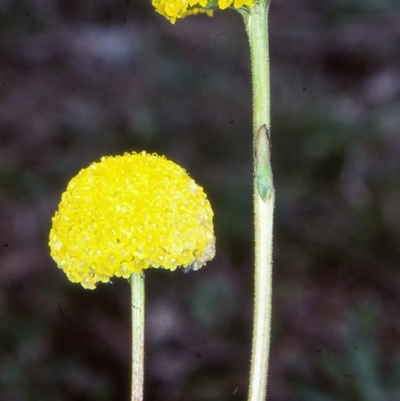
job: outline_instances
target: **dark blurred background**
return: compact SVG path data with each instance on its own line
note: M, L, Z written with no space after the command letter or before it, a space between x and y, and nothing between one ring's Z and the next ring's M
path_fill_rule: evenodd
M52 215L68 182L80 169L103 156L143 150L161 153L186 168L208 194L215 211L217 256L200 271L188 273L156 270L147 272L146 401L213 401L246 400L252 320L253 256L251 173L251 98L249 52L241 16L233 11L217 12L213 18L198 16L179 21L174 26L153 11L149 0L0 0L0 399L10 401L128 401L130 389L130 295L128 283L120 278L91 292L69 282L51 259L47 243ZM270 9L273 163L277 198L275 222L273 324L268 401L400 401L400 6L397 0L275 0Z

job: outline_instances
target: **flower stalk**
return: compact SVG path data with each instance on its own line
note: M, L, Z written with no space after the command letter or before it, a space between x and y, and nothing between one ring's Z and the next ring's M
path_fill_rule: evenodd
M272 273L273 210L274 206L274 191L270 158L270 141L269 137L270 123L270 80L268 34L268 16L269 0L258 0L254 7L250 7L243 15L250 46L253 98L253 135L254 157L254 180L253 189L255 237L255 281L254 304L254 317L250 379L248 401L265 401L267 389L268 367L271 325Z
M144 350L145 328L145 301L144 272L132 274L130 278L131 292L131 307L132 329L132 374L131 397L131 401L143 401L143 395L144 363Z

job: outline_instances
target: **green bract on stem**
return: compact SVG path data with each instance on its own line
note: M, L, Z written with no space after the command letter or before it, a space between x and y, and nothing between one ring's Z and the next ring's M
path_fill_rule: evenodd
M259 128L256 135L254 149L254 156L255 176L257 185L258 193L265 202L273 195L272 178L272 174L270 160L270 141L269 137L268 130L265 124Z

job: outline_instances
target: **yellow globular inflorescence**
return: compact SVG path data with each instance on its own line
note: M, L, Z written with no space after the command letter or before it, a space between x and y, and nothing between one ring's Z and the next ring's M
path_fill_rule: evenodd
M152 3L158 13L159 13L168 19L173 24L180 18L185 18L186 16L204 13L212 17L214 8L223 10L232 7L239 10L245 6L254 7L254 0L216 0L212 1L204 0L152 0Z
M213 258L215 251L215 240L213 230L213 213L204 191L188 175L184 169L163 157L143 152L111 157L106 157L82 170L70 181L52 221L49 243L53 259L66 274L70 281L80 283L84 288L93 289L97 282L107 282L114 276L127 278L134 273L153 267L174 270L178 267L189 267L196 270Z

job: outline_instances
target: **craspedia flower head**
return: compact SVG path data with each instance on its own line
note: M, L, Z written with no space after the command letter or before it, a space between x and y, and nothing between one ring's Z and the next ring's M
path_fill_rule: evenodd
M246 6L250 7L254 6L254 0L152 0L152 3L158 13L159 13L168 19L171 23L175 23L177 19L183 18L190 15L195 15L201 13L206 13L207 15L212 16L214 10L219 9L223 10L231 7L235 9L241 9Z
M174 270L178 267L190 267L196 270L213 258L215 251L215 240L213 232L213 212L204 192L188 175L184 169L163 157L143 152L111 157L106 157L82 170L70 181L52 221L49 244L52 257L71 281L81 283L83 287L93 289L98 281L107 282L114 276L127 278L132 274L151 267Z

